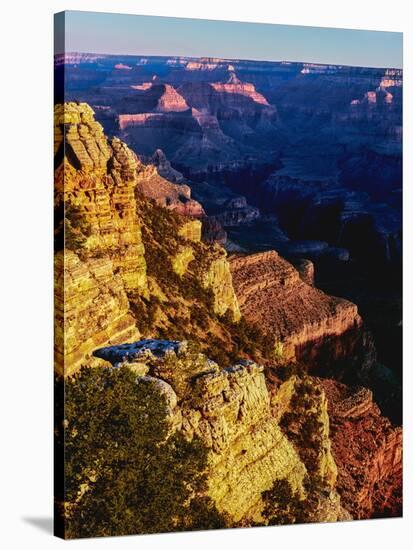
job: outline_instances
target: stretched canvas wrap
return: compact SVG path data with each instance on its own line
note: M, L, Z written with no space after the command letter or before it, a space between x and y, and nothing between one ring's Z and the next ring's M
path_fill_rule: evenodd
M54 117L55 211L55 533L62 538L76 538L395 517L402 515L401 289L402 109L402 35L398 33L198 20L84 12L63 12L55 16L55 94Z

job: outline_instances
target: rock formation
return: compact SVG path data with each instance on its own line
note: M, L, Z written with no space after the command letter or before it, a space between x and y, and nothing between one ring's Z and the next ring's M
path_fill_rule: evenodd
M244 192L244 184L255 194L260 195L261 169L270 167L282 169L277 174L302 180L333 181L338 177L343 156L350 159L366 150L375 154L387 173L392 161L401 159L403 70L397 69L365 68L303 63L278 63L210 58L117 56L69 53L55 58L57 67L65 63L66 82L70 83L69 95L96 105L110 106L111 112L98 114L107 132L111 132L118 120L123 139L139 154L151 155L159 146L173 163L179 163L186 177L195 176L205 179L205 175L218 172L221 184L223 171L232 173L237 191ZM101 67L95 79L90 78L90 64L98 62ZM384 178L400 187L402 178L400 173L392 178ZM364 185L365 178L353 176L351 184ZM114 66L129 66L134 70L114 70Z
M241 95L251 99L254 102L268 106L269 104L263 95L257 92L254 85L249 83L234 82L234 78L227 83L213 83L212 86L215 91L222 93Z
M236 522L246 519L260 521L262 505L261 493L270 488L275 479L287 478L294 491L303 492L303 481L306 471L294 448L283 434L275 419L271 416L269 396L261 369L253 364L235 366L220 372L207 373L196 378L189 404L191 408L183 413L183 429L190 434L200 434L211 451L209 482L209 493L219 510L223 510Z
M90 258L82 261L74 251L67 250L56 253L55 263L55 368L58 373L72 374L83 360L97 347L106 343L121 343L135 339L139 334L134 319L129 310L129 303L121 275L114 270L113 261L108 258Z
M214 215L210 216L220 224L225 227L237 227L244 224L248 225L254 222L260 217L260 213L259 209L247 204L246 198L241 196L221 203L219 207L220 212Z
M125 342L145 331L163 330L177 322L175 305L169 306L172 318L165 316L168 306L160 311L156 301L181 300L183 324L188 319L197 292L203 299L197 307L205 308L200 318L219 325L214 316L222 317L229 309L235 319L239 319L240 313L225 252L222 248L201 244L201 222L178 214L204 216L201 205L191 199L189 186L169 182L160 176L155 166L143 164L133 152L117 138L107 139L100 124L95 121L93 111L87 104L68 103L55 107L55 193L57 253L55 259L56 329L56 372L70 375L84 363L91 364L90 355L97 345ZM154 206L148 199L154 200L172 212ZM187 296L186 285L192 285L194 296ZM157 317L148 324L148 316L157 311ZM144 245L144 239L150 248L148 255ZM179 288L174 285L185 275ZM228 338L220 328L221 338Z
M192 497L207 498L232 527L278 522L268 511L268 497L281 481L291 494L290 522L334 521L401 514L401 431L382 416L370 390L315 377L328 375L349 381L346 359L352 359L354 369L358 367L354 341L363 340L363 326L355 303L325 294L314 286L314 264L303 256L303 252L333 256L342 262L346 252L317 239L291 243L278 228L275 215L260 221L275 225L274 237L295 249L295 267L274 251L228 257L222 245L202 242L204 212L202 205L191 198L191 189L159 149L151 160L139 157L117 138L107 139L88 104L71 102L55 107L55 167L56 247L55 264L56 374L68 376L75 383L82 372L123 372L114 369L131 369L135 383L147 386L165 399L164 416L168 426L164 443L176 433L187 442L199 441L206 450L207 462L203 492ZM218 234L221 223L247 225L262 213L248 204L244 196L227 189L219 197L205 181L194 182L194 193L207 197L209 208L223 208L210 221L209 231ZM337 188L312 203L313 210L335 201ZM355 210L357 197L348 192L341 215ZM363 368L359 374L368 379L369 371ZM301 220L311 226L310 214ZM301 372L300 360L309 370ZM238 86L234 76L228 85ZM193 116L183 110L181 117ZM189 96L179 89L186 102ZM136 71L115 70L122 74Z
M185 216L200 217L205 215L204 209L200 203L191 198L191 189L188 185L169 181L160 175L158 169L152 164L145 165L140 163L138 168L137 177L139 184L138 190L145 196L156 201L159 205L175 211Z
M315 448L320 460L315 473L310 475L295 446L282 431L279 420L292 409L292 401L298 381L295 377L281 385L276 392L268 392L262 368L251 362L242 362L224 370L197 352L189 351L186 343L151 340L144 340L133 344L99 349L94 354L120 368L145 368L140 375L145 380L152 380L154 384L163 380L158 391L167 392L170 409L171 424L188 438L199 437L209 451L207 478L207 493L219 511L225 513L233 524L253 522L265 523L262 513L263 506L262 493L270 488L277 479L287 480L293 491L302 498L306 497L305 478L309 475L319 476L324 482L330 504L328 511L326 505L314 510L313 521L334 521L349 517L341 506L340 499L335 491L336 467L330 451L328 418L325 398L322 392L316 403L319 421L322 426L322 438Z
M247 256L232 257L230 261L233 282L242 314L250 321L255 323L274 338L274 342L281 345L283 358L296 357L301 347L329 336L339 336L361 324L361 320L357 312L357 307L346 300L329 296L304 282L295 268L275 252L271 251Z
M305 283L312 286L314 285L314 263L307 259L298 259L293 262L294 267L296 268L300 275L300 276Z
M150 163L156 166L159 174L164 178L171 182L178 183L183 183L184 179L183 174L173 168L172 168L171 164L164 153L161 149L157 149L150 159Z
M213 254L209 256L207 266L202 277L202 283L205 288L212 290L214 297L214 308L217 313L223 315L228 310L232 312L236 321L240 319L240 313L237 296L233 286L232 276L230 270L230 266L227 260L227 256L224 250L219 245L215 245L213 249Z
M71 245L89 258L105 254L112 259L115 270L120 272L127 291L145 294L147 290L146 267L140 229L136 216L135 187L137 183L135 158L129 149L116 138L109 142L104 135L102 127L94 121L93 112L88 105L83 104L77 105L68 103L65 107L57 106L55 112L56 136L60 137L55 144L55 158L59 165L56 172L55 185L55 209L64 208L64 214L70 234L66 236L66 243L70 245L71 237L77 241Z
M328 398L328 408L332 429L332 452L338 468L337 489L340 494L345 508L356 518L395 516L401 514L402 498L402 428L392 426L388 419L382 416L378 407L373 401L371 391L365 388L357 388L351 389L333 380L319 380Z
M157 103L156 110L162 112L167 112L172 111L176 112L188 110L189 108L184 99L171 85L165 84L163 92Z
M55 271L57 295L56 306L56 320L64 324L55 331L62 337L57 339L57 370L61 372L67 363L66 373L71 372L82 358L95 348L95 340L110 340L121 334L125 337L137 334L128 311L127 294L148 295L145 261L140 226L136 217L135 187L137 183L135 157L116 137L110 143L104 135L101 126L93 120L93 112L87 104L70 104L58 105L55 110L55 158L57 165L55 180L55 209L59 213L57 230L60 236L64 230L65 261L62 255L57 254Z

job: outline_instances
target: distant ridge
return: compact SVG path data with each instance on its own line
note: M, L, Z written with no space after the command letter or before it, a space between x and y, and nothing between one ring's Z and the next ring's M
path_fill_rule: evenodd
M122 54L109 54L90 52L68 52L55 54L55 67L63 64L92 63L100 59L134 59L142 61L136 65L146 64L148 60L154 61L158 60L161 61L170 60L169 65L184 66L190 62L195 62L204 64L227 65L228 63L241 65L250 64L259 64L264 66L279 65L289 65L300 66L308 68L326 68L330 70L364 69L370 71L392 71L399 76L403 74L403 69L391 67L370 67L354 65L321 63L317 63L289 60L273 60L245 59L206 57L156 55Z

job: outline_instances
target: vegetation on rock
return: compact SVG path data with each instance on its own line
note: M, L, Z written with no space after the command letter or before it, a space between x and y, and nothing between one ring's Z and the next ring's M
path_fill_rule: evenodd
M65 501L66 517L66 537L71 538L159 532L192 529L215 528L225 526L225 520L215 509L207 496L202 496L205 489L206 448L197 437L188 442L180 432L172 433L165 398L154 386L140 381L130 369L84 368L65 383L66 404L63 423L58 428L57 436L65 448L65 493L58 496Z
M360 322L354 304L329 297L302 281L294 268L274 252L229 259L221 245L201 242L201 221L186 218L142 194L145 173L135 154L117 138L107 140L89 105L71 103L56 108L56 315L56 370L67 377L57 379L57 394L66 407L56 415L56 449L64 459L64 471L57 470L57 507L68 538L215 528L238 525L295 523L346 519L336 488L340 488L350 510L349 488L358 483L350 474L336 484L337 468L331 450L329 416L324 386L308 373L309 362L299 363L294 352L309 338L306 327L312 325L311 337L322 337ZM116 369L102 364L106 357L95 353L128 342L156 344L158 338L176 341L177 349L161 355L147 350L142 357L122 358ZM383 484L379 465L401 465L399 437L375 412L376 425L386 425L385 444L368 458L377 472L372 478ZM334 426L352 427L371 405L363 392L336 408ZM338 457L347 456L332 433ZM371 495L372 490L366 481L359 493ZM363 510L374 508L363 496ZM369 421L364 421L362 435L368 431Z

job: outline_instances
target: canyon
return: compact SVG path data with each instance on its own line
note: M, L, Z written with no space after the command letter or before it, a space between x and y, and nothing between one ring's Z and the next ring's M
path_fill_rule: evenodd
M290 260L306 258L320 264L318 284L329 291L331 280L325 280L325 264L337 280L347 263L354 267L354 279L366 281L361 292L351 293L343 284L333 291L361 304L371 302L363 313L370 319L372 297L363 290L383 272L383 284L400 293L402 152L402 107L403 73L401 69L370 68L302 63L175 57L141 57L69 53L56 59L56 79L65 81L65 95L56 101L76 99L90 103L107 134L120 136L138 155L151 158L158 149L171 167L162 175L173 182L191 187L191 198L200 203L211 222L211 232L229 251L242 250L249 252L275 250Z
M387 419L382 417L378 408L372 398L372 392L364 388L350 389L344 385L331 380L320 380L327 397L331 430L332 452L338 468L337 489L341 496L343 505L356 519L370 515L376 518L394 514L400 500L400 493L402 474L402 431L400 427L394 429Z
M376 152L395 182L375 201L368 199L368 189L357 189L346 179L355 166L340 157L342 172L338 179L305 180L279 173L287 169L281 146L288 134L283 117L288 111L293 126L299 116L307 117L305 103L292 114L292 106L276 104L277 86L284 89L290 80L318 82L318 78L352 82L348 92L356 99L367 84L353 115L340 119L351 147L352 124L373 120L379 129L373 137L384 140L383 124L396 121L401 75L380 71L294 64L272 64L224 60L152 59L154 66L136 59L73 55L56 60L57 68L67 71L66 95L82 97L55 105L55 270L56 374L69 385L81 380L85 372L132 371L136 383L165 401L163 421L168 426L162 445L178 434L188 443L198 442L207 452L204 493L231 526L268 525L267 496L279 482L287 483L297 505L289 521L336 521L401 515L402 429L386 417L372 380L379 370L389 375L389 368L379 364L373 338L356 301L348 300L344 291L332 297L326 288L344 289L337 274L346 265L357 273L366 247L373 247L373 268L383 265L391 275L400 261L398 206L388 199L398 189L397 170L393 171L399 133L391 131L393 151ZM98 63L101 69L86 86L84 72ZM364 174L366 158L349 155ZM366 95L376 84L390 91ZM359 240L360 219L370 228ZM335 117L329 119L330 138L337 129ZM383 119L375 109L392 109ZM154 67L164 67L163 75L151 74ZM152 446L154 434L149 433L144 443ZM317 111L310 132L323 115ZM148 406L144 418L151 418L155 412ZM95 476L86 471L92 490ZM337 151L330 151L331 157L338 161ZM380 388L387 393L387 381Z
M65 375L73 373L100 343L127 340L140 334L133 317L131 304L142 309L151 296L164 305L164 311L176 292L182 301L183 319L188 317L192 298L174 285L179 282L184 288L186 274L187 284L197 285L196 291L202 295L203 289L213 303L213 314L224 315L229 309L235 320L239 318L239 306L233 289L230 270L225 250L216 244L204 245L201 241L201 221L183 215L203 214L202 206L189 199L181 202L186 187L177 194L176 185L162 178L154 165L144 165L133 152L117 138L107 139L100 124L95 121L92 109L86 104L67 103L55 106L55 219L56 371ZM165 278L163 290L152 274L154 270L160 278L160 271ZM196 254L199 259L194 273L190 268ZM168 322L159 311L159 324L168 326ZM151 248L152 255L145 248L145 240ZM175 324L177 312L171 307ZM157 328L155 321L150 330Z

